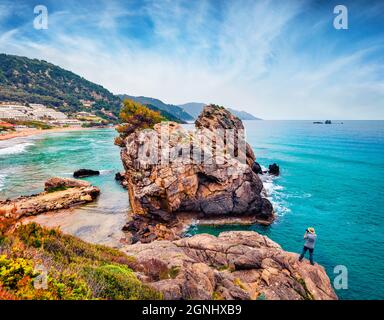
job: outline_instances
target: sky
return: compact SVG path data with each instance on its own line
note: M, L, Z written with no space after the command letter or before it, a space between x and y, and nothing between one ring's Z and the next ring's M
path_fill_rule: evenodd
M116 93L154 97L173 104L192 102L213 103L246 111L265 119L384 119L384 1L308 0L294 1L191 0L89 1L60 0L46 1L0 0L0 52L45 60L71 71ZM48 11L48 29L35 29L33 22L37 15L33 12L36 5L45 5ZM348 10L348 29L336 29L334 7L343 4Z

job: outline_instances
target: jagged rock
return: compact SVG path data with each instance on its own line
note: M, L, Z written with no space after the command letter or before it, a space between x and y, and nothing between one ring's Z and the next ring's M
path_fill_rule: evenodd
M76 171L75 171L73 175L76 178L87 177L89 176L100 175L100 171L87 169L80 169Z
M280 170L278 165L275 163L271 165L269 165L269 174L277 176L280 174Z
M132 133L124 140L125 146L121 151L121 157L124 165L131 206L134 215L144 216L150 220L166 224L172 223L178 214L187 212L202 215L206 217L219 216L232 216L253 215L266 224L271 223L274 218L273 209L269 201L261 196L263 185L259 177L252 170L252 166L255 161L255 157L251 148L245 141L242 131L244 128L241 120L222 107L209 105L205 107L203 111L196 121L197 132L191 132L187 131L177 123L171 122L156 124L153 130L143 130ZM214 133L221 130L229 130L233 135L233 144L229 136L225 139ZM164 132L170 140L164 144L159 143L164 137ZM143 234L136 220L135 225L136 233ZM205 144L201 142L209 138L212 143ZM227 153L221 152L223 148L227 148ZM206 160L211 161L201 161L202 157ZM161 159L159 155L166 156Z
M121 250L136 259L137 264L141 266L142 279L146 279L149 284L163 293L166 299L211 299L215 297L227 299L256 299L261 295L268 299L285 299L290 300L313 299L337 299L324 268L317 264L311 266L308 261L298 262L298 254L286 252L276 243L265 236L249 231L222 232L218 237L206 234L202 234L174 241L156 241L146 244L139 243L123 247Z
M22 196L15 199L8 199L4 201L0 201L0 210L5 216L17 219L24 217L67 208L93 201L98 196L100 192L99 188L92 186L87 182L79 180L54 177L45 182L45 191L41 193L29 196Z

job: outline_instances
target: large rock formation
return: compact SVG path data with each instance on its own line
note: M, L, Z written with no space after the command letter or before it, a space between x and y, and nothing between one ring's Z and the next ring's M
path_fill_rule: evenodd
M45 191L31 196L22 196L15 199L0 201L0 219L3 217L18 219L27 216L35 215L51 211L59 210L94 201L101 191L96 187L85 181L55 177L50 179L45 182Z
M253 299L277 299L290 300L313 299L319 300L326 299L338 299L323 268L316 264L312 267L308 261L298 262L298 255L286 252L277 244L266 237L255 232L245 231L222 232L218 237L206 234L202 234L174 241L157 241L147 244L138 243L120 249L130 256L135 257L137 264L141 266L140 278L164 294L165 299L240 299L244 300Z
M210 105L205 107L195 124L198 130L194 132L188 131L176 123L167 122L155 125L154 130L143 130L132 133L125 140L121 155L125 170L133 218L126 228L135 234L137 240L148 241L164 237L155 232L158 223L173 224L180 213L189 213L204 217L221 216L254 216L256 222L267 224L271 223L274 217L271 203L260 195L263 185L257 174L251 170L255 157L251 148L245 141L242 121L222 107ZM163 231L161 234L167 234L167 238L172 238L172 234Z

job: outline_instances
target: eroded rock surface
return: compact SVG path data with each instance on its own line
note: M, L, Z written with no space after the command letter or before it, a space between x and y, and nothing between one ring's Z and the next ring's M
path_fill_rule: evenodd
M178 124L172 122L155 125L154 130L143 130L134 132L125 139L125 146L120 153L125 169L131 206L134 216L131 222L125 228L132 232L138 240L146 242L163 237L148 229L148 225L161 223L166 225L172 223L179 213L194 213L205 217L220 216L233 216L252 215L259 221L265 224L271 223L274 218L273 209L271 203L261 195L263 185L259 177L251 168L255 161L255 156L250 146L245 142L242 122L223 107L210 105L205 107L203 111L196 121L197 132L191 132L186 130ZM221 133L226 130L228 136L222 137L216 133ZM167 137L167 143L160 143ZM204 143L208 140L213 143Z
M218 237L206 234L202 234L191 237L173 241L156 241L146 244L139 243L121 248L125 253L136 258L137 262L143 268L138 277L163 293L166 299L240 299L244 300L255 299L276 299L291 300L314 299L318 300L329 299L337 299L324 268L317 264L311 266L308 261L298 262L298 255L293 253L285 252L279 245L268 238L255 232L247 231L222 232Z

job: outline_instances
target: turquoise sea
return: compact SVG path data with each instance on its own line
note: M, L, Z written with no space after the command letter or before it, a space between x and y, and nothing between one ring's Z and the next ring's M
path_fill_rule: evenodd
M278 217L275 223L268 227L255 226L249 227L194 227L188 232L193 233L209 232L215 234L228 229L250 229L265 234L289 251L300 252L302 247L302 236L308 226L315 226L318 237L314 260L324 265L332 281L334 277L334 266L343 265L348 268L348 289L335 291L341 299L384 299L384 192L383 188L384 174L384 121L345 121L329 125L316 125L309 121L246 121L247 137L255 152L259 163L265 167L274 162L280 164L281 176L277 178L263 177L265 186L274 205ZM43 187L43 181L50 176L71 176L73 171L82 167L101 170L101 176L86 179L101 187L102 194L97 202L74 210L60 220L64 230L91 241L107 244L118 237L119 230L124 223L129 205L126 191L114 181L114 174L122 168L119 156L119 149L113 145L114 132L112 128L84 131L46 134L27 138L20 138L0 142L0 199L39 192Z

